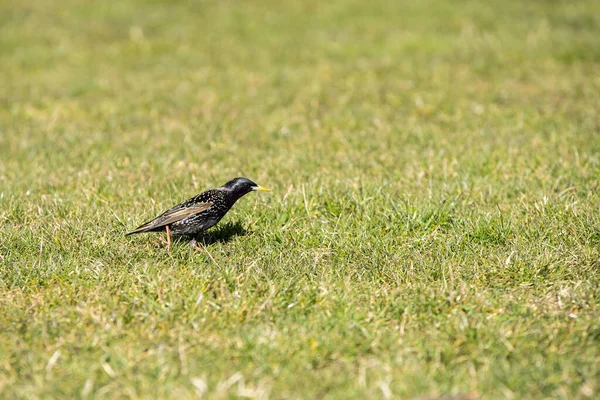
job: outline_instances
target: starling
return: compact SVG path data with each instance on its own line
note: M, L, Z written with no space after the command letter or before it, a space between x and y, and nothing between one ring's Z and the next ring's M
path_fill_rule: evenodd
M167 249L170 250L171 240L171 234L176 235L195 237L198 233L205 231L217 224L235 203L239 199L251 191L270 191L243 177L237 177L218 188L208 190L197 195L166 211L150 221L145 223L126 235L150 232L160 232L165 231L167 235ZM195 238L189 243L197 249Z

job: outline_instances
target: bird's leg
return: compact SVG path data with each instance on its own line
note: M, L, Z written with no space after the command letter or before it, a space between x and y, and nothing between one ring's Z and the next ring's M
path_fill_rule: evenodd
M167 249L168 253L170 251L171 243L170 227L167 225L164 227L166 228L167 242Z

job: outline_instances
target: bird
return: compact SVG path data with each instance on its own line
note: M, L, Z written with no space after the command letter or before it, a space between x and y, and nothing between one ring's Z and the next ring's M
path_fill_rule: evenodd
M205 191L190 198L164 212L153 219L141 225L132 231L127 233L126 236L149 232L166 232L167 240L167 251L170 251L172 241L170 235L187 236L192 236L190 243L193 248L198 249L195 237L200 233L209 229L218 223L238 200L245 195L253 191L271 191L244 177L238 177L229 181L220 187Z

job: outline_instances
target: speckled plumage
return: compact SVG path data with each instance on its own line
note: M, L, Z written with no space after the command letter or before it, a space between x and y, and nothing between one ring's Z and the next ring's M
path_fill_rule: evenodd
M150 221L145 223L126 235L148 232L157 232L166 231L168 236L168 244L170 244L170 234L190 236L194 236L216 225L231 208L239 198L252 191L258 190L269 191L246 178L240 177L228 182L223 186L200 193L166 211Z

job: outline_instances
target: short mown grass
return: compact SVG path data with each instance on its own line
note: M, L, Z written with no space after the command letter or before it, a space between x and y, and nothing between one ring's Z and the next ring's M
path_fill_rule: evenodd
M2 398L291 398L403 398L449 396L477 398L598 398L600 387L600 2L592 1L292 1L130 1L114 2L28 0L0 3L0 392ZM193 251L182 241L167 253L158 235L123 236L126 232L183 199L242 174L273 190L273 194L247 195L203 241L204 252Z

